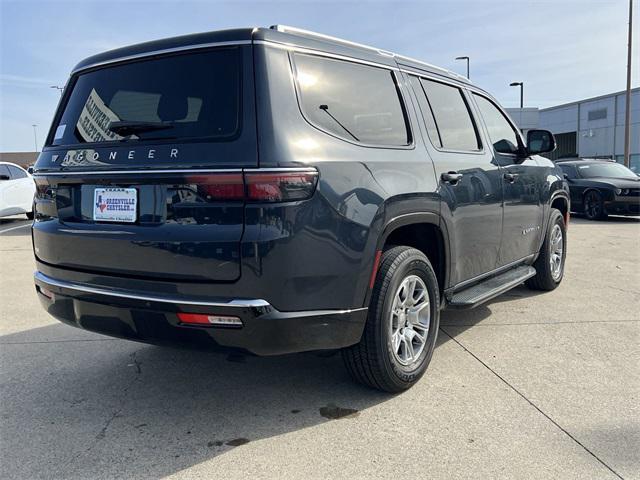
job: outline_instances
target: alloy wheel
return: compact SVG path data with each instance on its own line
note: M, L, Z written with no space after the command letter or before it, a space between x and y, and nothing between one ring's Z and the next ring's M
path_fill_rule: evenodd
M394 357L401 364L406 366L416 361L422 353L427 342L431 317L429 292L424 281L418 275L410 275L403 280L395 293L392 306L390 327L391 331L391 344Z
M555 224L552 230L549 243L550 253L549 259L552 278L557 281L561 278L563 266L563 256L564 242L562 230L559 224Z

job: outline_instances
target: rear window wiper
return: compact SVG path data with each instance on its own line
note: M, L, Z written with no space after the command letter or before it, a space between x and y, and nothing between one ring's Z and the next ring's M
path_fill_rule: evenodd
M327 104L323 104L319 106L319 109L322 110L328 115L345 131L353 138L357 141L359 141L358 137L357 137L333 115L329 112L329 108Z
M169 129L173 128L173 125L167 123L159 122L131 121L114 121L109 124L108 129L109 130L119 135L126 136L138 133L161 130Z

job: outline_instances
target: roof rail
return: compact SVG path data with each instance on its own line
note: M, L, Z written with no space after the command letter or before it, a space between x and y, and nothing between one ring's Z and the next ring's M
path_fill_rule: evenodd
M467 78L450 70L418 60L408 57L396 54L392 52L367 45L358 43L327 35L291 26L277 24L269 27L270 29L285 33L291 33L320 39L355 47L371 50L383 55L416 63L445 73L463 81L470 82Z
M273 25L269 27L270 29L285 33L292 33L307 36L351 46L372 50L383 55L393 57L396 55L391 52L367 45L358 43L327 35L299 28L285 25L281 25Z

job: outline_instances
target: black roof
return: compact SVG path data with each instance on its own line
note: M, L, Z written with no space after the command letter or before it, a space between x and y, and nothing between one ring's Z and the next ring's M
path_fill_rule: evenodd
M221 42L256 41L265 41L301 47L354 58L394 67L400 66L441 76L447 79L469 84L467 79L453 72L413 59L375 48L291 27L275 26L270 28L242 28L199 33L151 41L120 48L94 55L83 60L74 67L74 72L93 66L138 56L144 56L157 52L185 49L198 45L216 44Z

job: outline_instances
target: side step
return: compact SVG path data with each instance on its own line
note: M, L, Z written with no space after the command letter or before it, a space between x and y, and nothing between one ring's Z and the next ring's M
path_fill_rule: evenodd
M533 267L524 265L514 268L494 277L491 277L477 284L451 295L448 303L449 307L462 309L475 307L515 287L536 274L536 270Z

